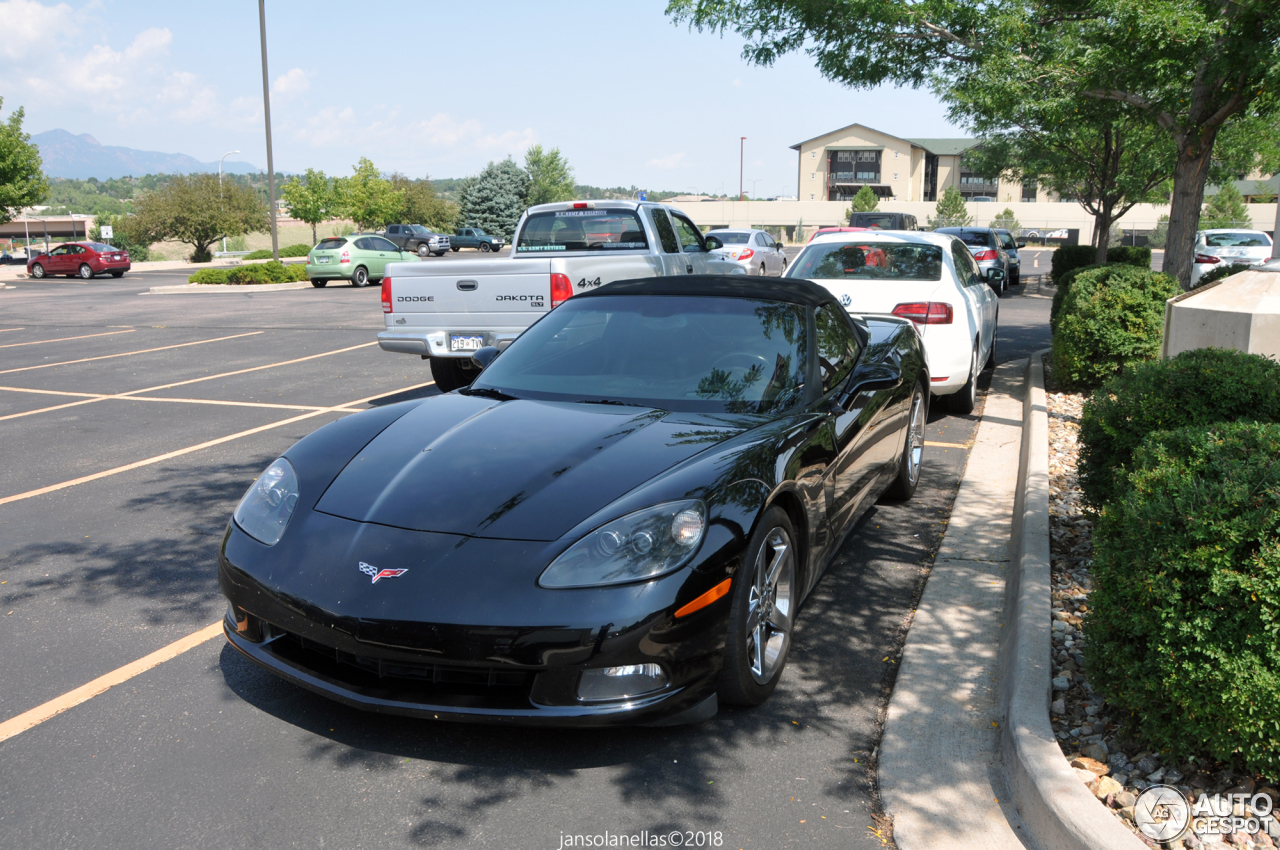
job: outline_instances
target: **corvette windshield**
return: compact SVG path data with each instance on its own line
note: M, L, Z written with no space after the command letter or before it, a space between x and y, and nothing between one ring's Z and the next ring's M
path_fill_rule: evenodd
M942 251L936 245L877 242L844 243L828 242L807 246L786 276L807 279L868 279L937 281L941 279Z
M711 297L619 296L573 299L548 313L499 356L472 385L473 391L490 390L517 397L561 401L629 404L678 411L778 414L797 406L802 399L807 360L807 328L804 308L793 304L763 300Z

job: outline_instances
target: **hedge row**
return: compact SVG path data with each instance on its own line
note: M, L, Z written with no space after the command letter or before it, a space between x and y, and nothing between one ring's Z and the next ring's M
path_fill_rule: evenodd
M300 243L279 249L279 256L283 258L295 258L308 256L313 246L304 243ZM272 259L273 255L270 249L258 249L242 257L243 260L257 260Z
M1075 269L1096 264L1097 249L1091 246L1074 245L1058 247L1052 254L1050 276L1055 285L1061 285L1064 275ZM1152 257L1151 249L1147 247L1117 246L1108 249L1107 258L1108 263L1129 265L1146 269L1150 268Z
M204 268L189 276L189 282L200 284L244 285L308 281L308 277L305 264L294 264L286 265L275 261L266 263L240 266L228 268Z

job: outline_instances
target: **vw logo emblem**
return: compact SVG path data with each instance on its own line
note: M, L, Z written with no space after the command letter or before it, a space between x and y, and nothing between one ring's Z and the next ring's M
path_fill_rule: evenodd
M840 300L843 306L847 307L851 305L852 301L851 296L847 293L841 295Z

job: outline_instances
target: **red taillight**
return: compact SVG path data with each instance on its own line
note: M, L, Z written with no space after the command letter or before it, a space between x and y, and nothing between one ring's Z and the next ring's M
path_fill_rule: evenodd
M589 204L582 202L578 202L573 204L573 209L589 209Z
M573 294L573 290L571 282L567 275L560 273L552 273L550 277L550 294L551 308L553 309L571 298Z
M389 275L383 278L381 286L381 296L383 313L393 313L392 287L392 279Z
M893 315L908 319L918 324L951 324L953 320L953 309L950 304L942 302L912 302L898 304L892 311Z
M350 264L350 255L348 250L344 250L341 255L340 260L340 264Z
M989 250L979 251L973 254L974 261L995 261L998 257L996 250L987 249Z
M1200 254L1196 253L1194 257L1194 262L1198 264L1215 264L1221 262L1220 258L1210 255Z
M754 250L748 248L738 255L737 260L747 260L751 258L754 254Z

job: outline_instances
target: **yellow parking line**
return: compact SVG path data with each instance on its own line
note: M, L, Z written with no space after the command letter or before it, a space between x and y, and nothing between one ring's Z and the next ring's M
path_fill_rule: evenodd
M135 332L135 329L130 329L78 336L74 337L35 341L20 343L0 345L0 348L16 347L57 342L70 341L103 336L130 333Z
M270 430L327 413L346 413L357 412L353 407L378 398L399 394L432 385L432 381L388 392L380 393L335 407L317 409L290 418L249 429L110 469L29 491L0 498L0 506L97 480L157 463L244 437Z
M175 398L136 396L121 397L119 400L212 405L284 410L325 412L335 409L327 407L306 405L292 405L272 403L244 402L210 399L188 398Z
M217 636L222 632L222 625L220 621L203 628L137 660L97 678L88 683L0 724L0 742L7 740L42 723L63 712L80 704Z
M65 396L83 398L108 398L109 394L83 392L63 391L58 391L42 389L5 386L0 386L0 391L4 391L24 393Z
M967 449L970 447L966 444L962 444L943 442L925 441L924 445L928 447L950 448Z
M17 331L24 330L24 328L19 327L17 328L6 328L0 329L0 333L4 332L13 331Z
M0 374L7 374L57 366L75 364L138 354L179 348L245 337L265 333L264 331L257 331L218 338L202 340L148 349L80 359L4 370L0 370Z

